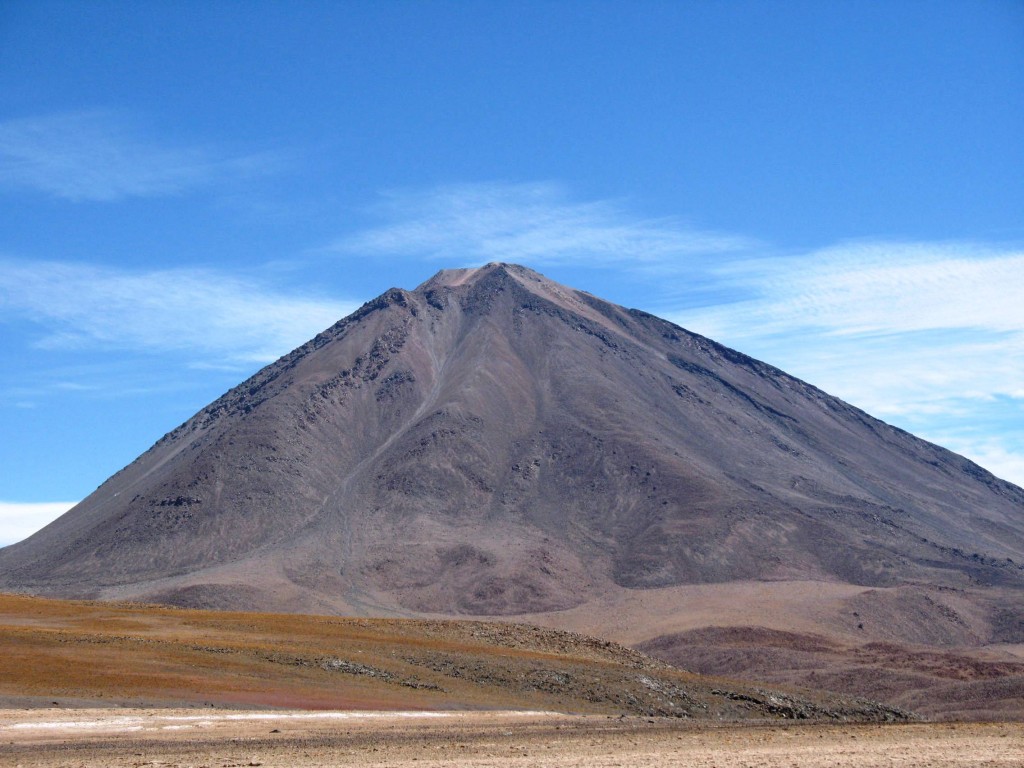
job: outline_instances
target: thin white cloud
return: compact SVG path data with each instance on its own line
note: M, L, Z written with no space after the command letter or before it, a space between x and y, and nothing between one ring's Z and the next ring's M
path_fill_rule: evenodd
M117 349L151 353L184 352L197 358L196 363L231 364L266 363L294 348L354 310L357 304L286 293L261 283L211 269L178 269L131 271L56 262L0 261L0 317L32 320L41 330L35 345L52 349Z
M677 323L766 360L879 416L962 452L1010 480L1024 485L1024 462L1011 436L1024 425L1024 302L1024 251L965 243L874 243L844 244L796 257L734 261L720 267L716 276L721 287L735 297L729 303L666 313ZM963 438L968 426L985 418L993 432L984 440ZM996 401L1008 416L1001 423L988 417Z
M752 296L748 301L723 306L703 314L703 320L726 326L757 319L759 336L798 324L839 334L900 333L941 329L973 329L1014 332L1024 329L1024 307L1015 291L1024 288L1024 251L997 251L987 246L965 244L879 243L841 245L797 257L731 262L717 273L722 281Z
M0 501L0 547L6 546L21 541L42 528L72 508L78 502L59 502L25 503Z
M675 220L637 217L616 201L571 201L560 186L549 183L515 184L483 183L446 186L423 192L392 193L376 211L386 222L337 242L333 247L343 252L392 258L441 259L460 262L515 261L541 266L556 264L602 265L630 263L634 268L649 270L681 269L696 256L742 251L755 245L750 239L722 233L692 229Z
M131 197L149 197L173 194L221 180L263 173L274 168L279 162L270 155L228 156L204 147L170 146L149 139L121 113L106 111L88 111L0 121L0 185L33 189L72 201L111 201Z
M935 434L932 439L937 442L960 454L968 457L994 474L1024 487L1024 445L1015 446L1020 450L1010 450L999 439Z

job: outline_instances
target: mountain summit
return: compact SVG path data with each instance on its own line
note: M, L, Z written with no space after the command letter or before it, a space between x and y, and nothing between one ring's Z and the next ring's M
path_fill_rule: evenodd
M496 263L473 269L443 270L412 291L392 289L239 385L163 438L71 511L26 541L0 551L0 588L53 595L144 599L201 606L370 614L522 615L570 609L614 591L744 582L841 584L875 588L921 587L950 592L988 588L1019 595L1024 587L1024 491L961 457L894 428L790 375L649 314L620 307L516 265Z

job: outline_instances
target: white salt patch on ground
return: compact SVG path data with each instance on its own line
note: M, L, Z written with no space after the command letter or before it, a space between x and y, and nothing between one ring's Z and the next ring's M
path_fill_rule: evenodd
M122 718L114 717L101 720L77 721L24 722L16 723L0 727L0 730L35 729L77 729L116 728L120 730L142 730L143 719L135 717L129 718Z
M37 729L42 730L91 730L102 729L123 732L150 729L174 730L178 729L212 727L218 722L237 721L326 720L422 719L465 717L465 713L432 711L383 711L377 712L355 711L334 711L330 712L257 712L191 715L152 715L145 717L112 717L94 720L40 721L26 721L0 726L0 731ZM506 716L543 716L557 713L541 711L514 711L497 713ZM165 723L189 723L178 725Z

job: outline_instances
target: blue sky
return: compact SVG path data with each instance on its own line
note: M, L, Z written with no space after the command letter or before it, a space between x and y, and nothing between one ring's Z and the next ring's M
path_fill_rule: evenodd
M502 260L525 263L560 281L657 314L766 360L894 423L973 458L1003 477L1024 485L1024 111L1024 4L1010 0L777 2L64 2L5 0L0 9L0 544L16 540L97 485L210 400L389 286L413 287L438 269Z

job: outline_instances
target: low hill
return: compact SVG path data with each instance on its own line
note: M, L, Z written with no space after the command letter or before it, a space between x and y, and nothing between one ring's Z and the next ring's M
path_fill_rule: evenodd
M148 606L66 601L0 594L0 704L8 706L57 706L110 705L273 707L325 709L517 709L715 719L806 719L884 721L906 719L905 713L854 699L769 690L683 672L634 650L578 634L523 625L476 622L370 619L204 611Z

